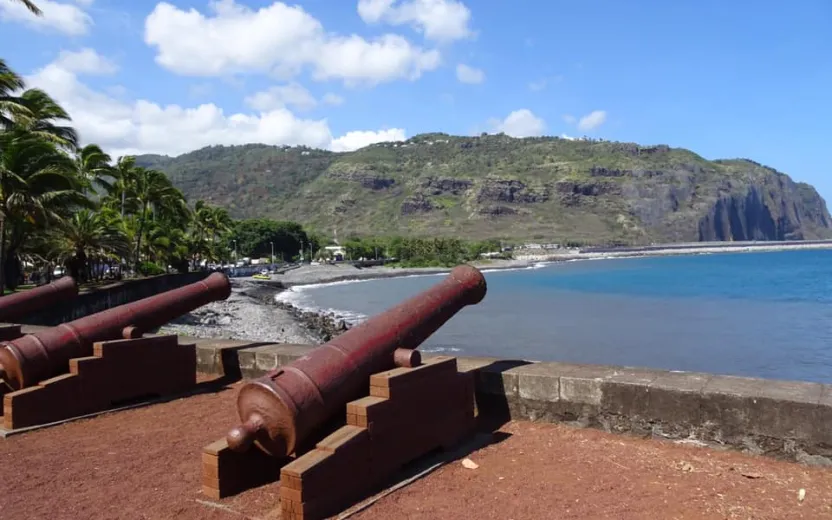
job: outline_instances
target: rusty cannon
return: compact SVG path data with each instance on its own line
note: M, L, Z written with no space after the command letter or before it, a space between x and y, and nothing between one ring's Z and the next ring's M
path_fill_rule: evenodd
M70 277L64 277L46 285L5 296L0 298L0 322L13 323L31 313L77 297L78 289L75 280Z
M50 328L42 332L21 337L12 341L0 342L0 376L13 391L29 387L44 380L66 372L70 359L92 355L94 343L119 339L133 339L172 320L213 301L226 299L230 295L231 287L228 278L223 273L213 273L204 280L134 302L116 307Z
M462 265L453 269L447 278L435 286L368 320L320 346L307 355L286 366L274 370L262 377L249 382L240 389L237 401L238 414L242 424L232 429L226 438L229 448L236 452L245 452L254 444L267 454L276 457L288 456L317 429L365 391L371 374L391 369L396 363L409 363L407 349L415 349L465 306L479 303L486 295L486 281L480 271L470 265Z

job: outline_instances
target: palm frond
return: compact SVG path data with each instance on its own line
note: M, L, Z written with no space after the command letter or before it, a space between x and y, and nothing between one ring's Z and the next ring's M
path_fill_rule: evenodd
M30 0L15 0L22 4L33 14L37 16L42 16L42 11L38 8L36 4Z

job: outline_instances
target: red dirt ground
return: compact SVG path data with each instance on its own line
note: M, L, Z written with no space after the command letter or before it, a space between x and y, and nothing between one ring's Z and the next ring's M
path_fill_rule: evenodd
M761 519L832 518L832 469L815 468L734 453L620 436L556 425L509 423L501 429L509 438L468 455L480 467L468 470L457 460L385 498L351 518L466 519L532 520L581 518L650 519L757 518ZM229 389L61 425L0 440L0 519L91 519L277 519L277 483L213 503L200 493L200 456L202 447L223 436L235 421L236 384ZM802 503L797 498L801 487L807 492Z
M646 440L559 425L511 422L500 429L511 436L507 439L475 452L467 457L480 467L467 470L458 460L445 466L429 476L379 501L371 508L352 518L463 519L685 519L814 519L832 518L832 469L812 467L730 452L660 441ZM802 503L798 498L800 488L806 489Z

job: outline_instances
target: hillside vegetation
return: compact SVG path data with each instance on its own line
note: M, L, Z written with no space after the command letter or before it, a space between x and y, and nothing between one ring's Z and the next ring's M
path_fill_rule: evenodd
M257 145L209 147L174 158L148 155L137 157L137 164L165 171L190 200L202 199L227 208L234 217L268 217L296 221L329 235L394 235L554 240L590 243L631 243L691 241L816 239L832 237L829 211L815 189L771 168L744 159L709 161L685 149L602 141L569 140L549 137L517 139L502 135L467 137L423 133L404 142L376 144L353 152L336 153L306 148Z

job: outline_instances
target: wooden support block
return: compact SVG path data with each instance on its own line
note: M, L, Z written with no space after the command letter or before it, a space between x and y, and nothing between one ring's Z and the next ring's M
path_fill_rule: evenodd
M362 416L367 416L367 408L378 405L382 405L388 402L387 397L369 396L364 397L347 404L347 414L352 414Z
M339 453L346 450L360 451L369 449L369 435L366 429L349 425L340 428L317 444L316 448L323 451L333 453Z
M457 365L456 358L444 356L439 356L425 361L422 365L412 368L401 367L371 375L370 382L370 387L389 389L390 393L381 397L393 397L399 389L410 385L419 384L419 381L434 379L443 374L452 374L457 372ZM371 391L371 395L379 395Z
M95 343L93 356L71 359L68 368L68 373L42 382L38 385L16 392L10 392L3 396L3 424L6 429L15 429L58 421L90 413L99 412L126 402L162 396L187 390L196 384L196 351L194 345L178 345L178 338L174 335Z
M458 373L456 358L442 357L427 360L424 365L413 368L398 368L370 376L370 395L348 403L346 407L347 424L318 442L315 448L284 467L281 472L280 506L282 518L311 520L333 515L368 493L406 464L434 450L452 446L473 430L474 420L473 380L470 375Z
M124 356L133 359L137 356L143 355L146 356L151 353L155 354L160 349L174 348L178 346L178 337L175 335L166 335L164 336L159 336L107 341L95 343L93 347L94 355L98 357L111 357L116 358Z
M229 448L225 439L221 439L204 447L202 454L202 487L203 493L212 498L218 500L241 492L247 489L278 481L282 466L288 462L288 458L279 459L271 457L256 449L252 449L244 453L236 453Z

